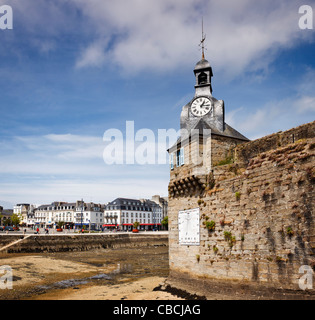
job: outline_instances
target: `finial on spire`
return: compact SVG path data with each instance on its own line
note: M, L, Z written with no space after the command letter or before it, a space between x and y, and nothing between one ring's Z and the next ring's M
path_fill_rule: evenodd
M205 59L204 51L205 49L204 44L205 38L206 40L206 35L204 34L203 23L203 16L202 18L202 38L200 42L200 43L199 47L200 45L202 49L202 59Z

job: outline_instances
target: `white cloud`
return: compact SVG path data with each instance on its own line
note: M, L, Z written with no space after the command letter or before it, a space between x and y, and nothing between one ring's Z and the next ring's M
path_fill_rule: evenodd
M226 113L226 122L246 136L251 139L259 138L269 134L290 129L295 126L310 122L314 120L314 118L309 118L313 111L315 117L315 97L302 96L304 97L295 97L295 99L285 99L277 101L271 101L257 109L245 113L242 107Z
M276 2L270 0L261 2L245 0L239 1L177 1L173 0L147 1L136 0L111 2L98 0L91 2L80 0L75 2L93 24L100 35L114 36L113 42L108 50L101 51L97 50L95 57L91 54L88 59L83 60L85 66L97 64L101 61L110 61L121 67L124 73L139 72L150 69L164 71L172 70L191 62L193 57L201 57L196 48L201 36L201 16L204 16L205 31L207 35L207 49L206 56L215 67L216 72L223 71L230 76L235 76L247 70L253 71L266 68L273 59L278 49L293 46L296 40L307 36L298 29L298 4L281 0ZM92 42L86 51L94 52L96 43ZM82 64L82 56L77 64Z
M34 42L41 52L47 52L58 47L58 37L73 34L78 38L83 49L78 51L74 66L78 68L97 67L113 64L121 68L122 74L132 74L145 71L173 71L201 58L198 46L201 36L201 19L203 15L205 32L207 36L206 45L206 57L212 63L216 74L224 72L229 77L238 75L246 71L266 69L279 49L293 46L300 41L314 39L313 33L304 32L297 27L300 16L298 12L299 5L296 1L274 0L259 1L245 0L232 1L212 0L127 0L106 1L102 0L87 1L83 0L59 0L46 2L31 0L25 1L11 0L17 23L34 38Z
M99 41L97 42L92 44L83 50L80 57L79 58L76 63L76 67L78 68L89 67L99 67L103 65L106 61L107 60L104 53L106 42L103 43Z
M315 96L304 96L302 97L296 101L295 100L294 106L295 106L298 113L315 112Z

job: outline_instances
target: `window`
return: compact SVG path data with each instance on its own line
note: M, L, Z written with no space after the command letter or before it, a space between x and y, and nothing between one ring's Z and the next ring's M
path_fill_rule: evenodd
M172 152L170 155L170 166L172 171L174 168L174 164L173 160L174 156Z
M179 167L183 165L184 165L184 149L183 147L181 148L178 150L177 149L176 156L176 166Z

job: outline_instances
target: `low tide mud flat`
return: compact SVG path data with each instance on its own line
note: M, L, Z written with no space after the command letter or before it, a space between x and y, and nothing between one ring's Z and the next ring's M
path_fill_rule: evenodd
M180 298L170 293L156 290L168 275L168 247L164 246L150 247L106 249L102 249L89 251L52 253L24 254L8 254L0 256L0 266L6 265L11 267L13 276L12 289L0 289L0 300L56 300L60 299L71 300L96 300L100 299L109 300L165 300L169 299L174 300Z

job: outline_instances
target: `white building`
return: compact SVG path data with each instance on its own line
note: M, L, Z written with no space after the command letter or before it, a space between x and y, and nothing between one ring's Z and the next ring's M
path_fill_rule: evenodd
M18 204L13 207L13 214L15 214L21 217L21 223L20 221L21 226L23 224L27 225L28 219L28 213L30 208L30 204L26 204L25 203L21 204Z
M54 202L51 204L38 206L34 211L34 216L35 224L41 227L45 227L55 228L58 222L64 222L64 228L70 229L83 227L91 230L100 229L104 222L102 205L98 204L90 203L85 203L82 201L78 201L74 203L62 202Z
M161 221L163 218L163 208L158 204L150 200L143 200L122 198L118 198L113 201L108 203L105 207L104 218L104 227L109 229L118 228L121 230L132 230L134 222L139 222L139 230L146 230L161 229Z
M95 230L99 230L101 229L104 222L104 214L103 210L104 208L103 206L99 204L89 203L83 203L83 207L82 205L82 201L77 201L76 211L75 216L75 226L78 227L84 226L88 229Z

